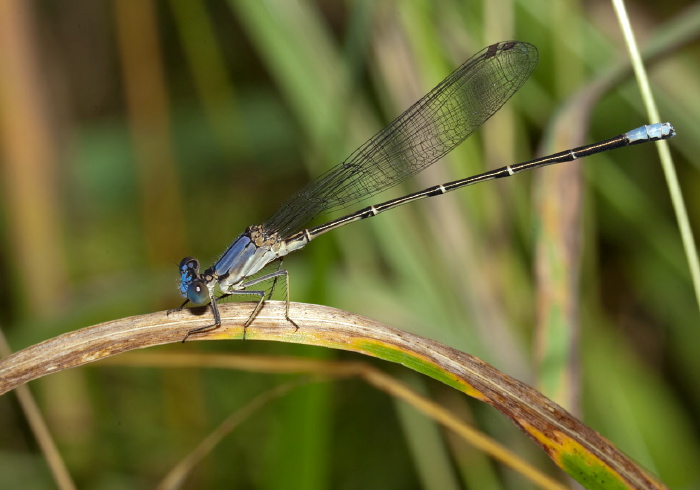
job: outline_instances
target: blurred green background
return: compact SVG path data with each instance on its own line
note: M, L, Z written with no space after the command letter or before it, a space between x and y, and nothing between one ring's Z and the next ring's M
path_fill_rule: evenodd
M571 114L571 98L629 59L610 3L603 1L214 1L7 1L0 3L0 207L0 321L14 351L88 324L179 306L176 266L185 255L195 255L207 267L246 226L262 222L299 186L341 160L478 50L499 40L518 39L538 46L541 63L526 86L468 142L435 166L380 199L618 134L647 122L636 85L629 75L618 78L612 89ZM688 268L655 147L643 145L424 201L326 235L284 261L290 273L292 300L324 304L362 314L463 350L536 387L572 411L673 488L700 487L700 319ZM188 477L185 488L530 488L524 478L482 456L409 408L356 380L307 384L268 405L234 431ZM29 384L80 489L150 488L230 413L290 377L253 372L102 366L63 372ZM640 45L663 53L647 66L663 119L673 122L679 135L670 142L693 228L698 230L700 129L699 5L681 1L642 1L627 5ZM0 397L0 488L49 488L54 485L13 393ZM559 479L562 472L497 411L398 367L377 363ZM154 350L269 354L354 359L359 356L301 346L247 342L194 342Z

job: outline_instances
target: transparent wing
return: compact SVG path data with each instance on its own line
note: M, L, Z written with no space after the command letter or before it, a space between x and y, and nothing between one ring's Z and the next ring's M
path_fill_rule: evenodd
M459 145L500 108L527 80L537 64L538 56L536 48L531 44L514 41L507 41L488 46L468 60L431 91L350 155L347 159L313 180L287 200L262 227L269 233L277 232L283 237L300 230L306 223L323 212L341 208L369 197L398 184L429 166Z

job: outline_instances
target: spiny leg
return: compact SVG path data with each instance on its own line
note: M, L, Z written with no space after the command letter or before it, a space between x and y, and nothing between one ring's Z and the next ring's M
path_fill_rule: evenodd
M294 325L297 331L299 327L289 316L290 297L289 286L289 275L287 270L282 269L272 273L259 277L241 285L242 288L246 288L264 281L272 279L276 281L278 277L285 276L286 291L285 308L285 319ZM255 309L244 326L245 329L250 325L261 308L264 302L264 296L263 299L257 304ZM250 291L246 292L253 294L258 292Z
M290 288L289 275L285 269L285 280L286 284L285 287L286 291L285 306L285 318L288 322L292 323L295 327L295 333L298 331L299 327L289 316L290 298Z
M212 325L204 326L189 330L184 338L183 337L182 343L184 343L191 334L200 332L219 327L221 323L220 315L218 310L217 301L212 291L210 291L210 303L214 316L215 323ZM180 308L181 309L187 302L186 300Z
M270 300L272 297L274 290L276 286L279 275L275 275L269 294L267 299ZM283 262L283 258L282 256L279 260L277 270L276 272L280 272ZM288 285L288 281L287 279L287 283ZM288 273L287 276L288 278Z
M265 301L266 292L258 290L248 290L247 288L256 284L273 279L276 281L277 277L284 275L288 277L287 270L277 270L277 271L270 273L240 284L238 286L239 289L226 291L216 300L232 295L249 295L260 296L260 298L251 314L244 324L243 340L246 340L247 329L259 312Z
M188 299L186 299L178 308L172 309L167 310L166 315L167 316L168 316L172 313L178 312L182 311L185 306L190 300Z
M244 324L243 336L242 339L244 340L246 339L247 329L257 315L264 303L266 294L265 291L245 291L246 294L259 295L261 299L257 303L253 311L249 317Z

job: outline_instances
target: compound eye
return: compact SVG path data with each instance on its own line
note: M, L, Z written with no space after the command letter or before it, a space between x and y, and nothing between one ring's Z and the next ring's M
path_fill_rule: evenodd
M190 257L184 257L180 263L179 267L182 272L189 269L193 269L195 273L198 273L200 264L196 258Z
M199 280L195 280L188 286L187 291L187 297L189 301L195 304L201 304L207 301L208 297L208 290L206 286L203 281Z

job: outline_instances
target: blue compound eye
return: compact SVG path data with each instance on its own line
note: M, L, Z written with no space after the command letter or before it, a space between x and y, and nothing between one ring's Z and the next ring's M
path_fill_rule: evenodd
M184 271L189 270L193 270L196 275L199 270L199 261L192 257L186 257L182 259L182 260L179 266L180 270L184 272Z
M187 291L187 297L189 301L195 304L201 304L207 301L208 297L208 290L203 281L199 280L195 280L188 286Z

